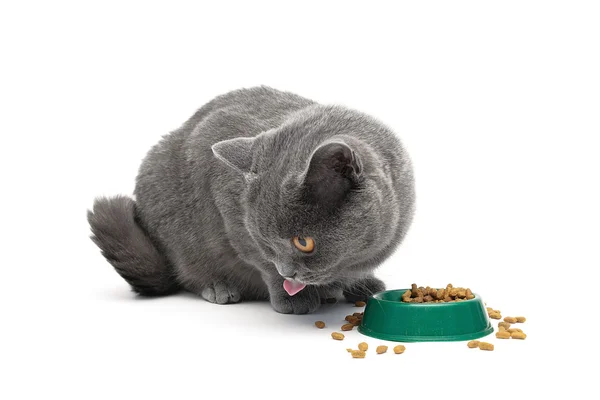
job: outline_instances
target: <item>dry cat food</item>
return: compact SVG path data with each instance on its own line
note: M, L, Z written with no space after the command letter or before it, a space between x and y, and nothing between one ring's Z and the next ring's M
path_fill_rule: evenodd
M522 323L526 322L526 318L522 316L518 316L517 318L516 316L516 322L518 323Z
M341 333L335 332L334 331L331 335L333 339L338 340L343 340L345 336Z
M480 342L479 341L478 346L480 350L493 351L494 349L494 345L490 343L484 342Z
M320 329L323 329L325 327L325 323L322 321L316 321L315 324L316 327Z
M496 338L503 339L510 339L511 337L511 333L507 331L500 331L496 333Z
M493 319L500 319L502 318L500 310L494 310L493 308L487 307L486 308L487 312L489 317Z
M354 358L365 358L366 354L366 352L361 350L351 350L351 356Z
M505 322L513 324L517 322L517 319L513 317L505 317L504 320Z
M366 305L367 304L363 301L356 301L355 304L356 307L365 307Z
M510 334L512 339L519 339L523 340L525 339L527 335L525 333L516 331Z
M498 325L499 328L505 328L505 330L508 330L510 328L511 324L507 322L501 321L503 322L499 322Z
M367 351L368 349L368 344L365 342L360 342L358 346L359 350L363 351Z
M445 289L437 289L429 287L417 287L417 285L413 283L410 289L405 292L401 297L401 301L409 303L448 302L469 300L475 298L475 296L469 288L455 287L451 284L448 284Z
M467 344L468 347L471 348L478 348L480 342L476 340L472 340L474 341L469 341Z
M354 325L350 323L342 325L341 330L344 331L349 331L353 329Z
M405 350L406 349L404 345L398 345L394 347L393 350L395 354L402 354Z
M381 345L376 348L376 353L378 354L382 354L386 352L387 352L388 347L389 346Z

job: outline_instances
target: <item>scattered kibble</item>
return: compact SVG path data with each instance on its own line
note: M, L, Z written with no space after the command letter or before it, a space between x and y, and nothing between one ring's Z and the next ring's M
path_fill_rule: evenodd
M502 321L498 323L498 326L499 328L504 327L507 331L510 327L512 325L507 322Z
M507 331L508 330L504 327L506 326L499 326L498 329L499 332Z
M504 320L505 322L510 323L512 324L517 322L517 319L513 317L505 317Z
M404 292L401 297L401 302L414 303L449 302L469 300L475 298L475 296L469 288L452 287L452 284L448 284L445 289L437 289L429 287L417 287L417 285L413 283L410 289Z
M376 353L378 354L382 354L386 352L387 352L388 347L389 346L381 345L376 348Z
M512 332L511 334L511 338L514 339L518 339L523 340L528 336L525 333L521 332Z
M479 341L478 346L480 350L493 351L494 349L494 345L490 343L484 342L480 342Z
M516 322L518 323L522 323L526 322L526 318L522 316L518 316L520 317L516 317Z
M345 336L341 333L335 332L334 331L331 335L333 339L338 340L343 340Z
M363 351L367 351L368 349L368 344L366 342L362 342L358 344L358 346L359 350Z
M468 347L471 348L478 348L480 342L476 340L472 340L474 341L469 341L467 344Z
M355 304L356 307L365 307L366 303L363 301L356 301Z
M351 352L354 350L350 348L345 349L348 351L346 352Z
M320 329L322 329L326 326L324 322L322 321L316 321L315 324L316 327Z
M507 331L512 334L512 333L517 332L524 332L521 329L517 328L509 328Z
M366 352L361 350L352 350L351 353L352 357L355 358L365 358L366 354Z
M500 331L496 333L496 337L500 339L510 339L511 337L511 333L507 331Z
M341 330L344 331L349 331L353 329L354 327L354 325L350 323L342 325Z
M490 318L499 320L500 319L502 318L501 314L497 313L490 313L489 316Z
M394 347L393 350L395 354L403 354L406 349L404 345L398 345Z

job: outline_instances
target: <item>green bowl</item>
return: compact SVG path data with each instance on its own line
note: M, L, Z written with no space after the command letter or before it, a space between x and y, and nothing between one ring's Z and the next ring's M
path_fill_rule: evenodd
M359 332L365 335L384 340L402 342L451 341L462 341L471 340L483 337L493 332L493 328L489 320L482 299L476 293L474 299L456 302L430 303L406 303L401 301L401 296L407 289L382 291L368 298L361 325L357 328Z

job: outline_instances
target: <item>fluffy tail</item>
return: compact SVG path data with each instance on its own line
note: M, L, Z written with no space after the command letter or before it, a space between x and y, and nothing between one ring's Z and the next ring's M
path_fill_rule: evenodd
M102 198L96 199L92 211L88 211L88 220L93 234L91 238L101 250L103 255L116 270L131 286L134 292L147 296L155 296L166 295L178 291L178 286L173 277L172 270L164 256L160 253L147 234L137 222L136 215L135 202L130 198L121 196L110 198Z

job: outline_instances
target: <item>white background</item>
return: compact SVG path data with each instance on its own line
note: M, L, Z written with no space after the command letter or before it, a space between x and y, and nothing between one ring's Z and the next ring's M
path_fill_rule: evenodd
M599 353L593 299L598 291L594 274L600 266L599 248L600 18L598 2L556 1L331 2L162 2L3 2L0 11L1 242L0 398L7 399L36 398L89 399L154 398L376 398L380 396L435 398L524 398L532 396L592 394L592 376ZM488 339L497 346L493 353L468 349L464 343L408 344L405 355L368 353L366 360L351 359L344 349L364 340L355 330L341 343L329 338L353 306L329 306L310 316L279 315L266 302L218 306L187 294L157 299L137 299L88 238L86 211L96 195L132 194L138 165L150 147L213 97L236 88L262 84L297 93L323 103L339 103L371 113L397 131L413 158L417 185L417 215L404 245L378 271L391 289L412 284L469 286L505 315L525 314L527 341ZM321 318L329 327L320 331L311 324ZM381 341L366 338L372 349Z

